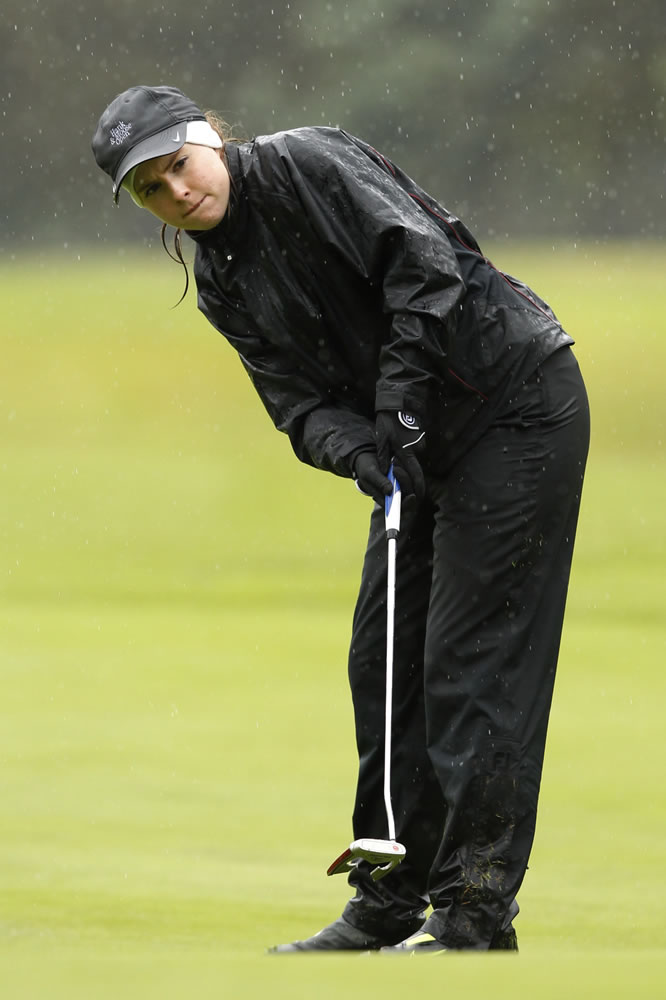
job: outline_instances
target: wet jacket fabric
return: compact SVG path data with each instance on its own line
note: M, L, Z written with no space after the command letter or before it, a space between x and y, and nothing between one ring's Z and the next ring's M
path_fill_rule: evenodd
M425 466L441 474L474 443L515 388L560 346L573 343L546 304L525 285L494 268L465 226L412 181L400 168L362 141L338 129L308 126L225 147L233 189L228 213L214 230L189 234L196 242L195 272L200 310L236 349L275 426L288 435L296 455L305 463L348 477L354 454L373 445L375 412L379 409L403 409L425 421L428 445Z

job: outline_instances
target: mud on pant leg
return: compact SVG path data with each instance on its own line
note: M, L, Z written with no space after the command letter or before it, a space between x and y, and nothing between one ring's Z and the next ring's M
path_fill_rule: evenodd
M390 875L375 884L370 877L371 866L363 862L350 874L349 882L356 890L356 896L347 904L344 916L357 927L401 940L420 927L428 901L426 891L429 870L442 838L444 802L426 750L423 687L423 656L427 610L431 583L433 511L426 503L415 511L404 510L397 555L392 747L392 797L397 839L407 847L406 859ZM359 595L355 612L349 659L349 676L353 701L359 765L358 781L353 820L354 837L386 838L388 834L383 792L385 707L387 547L383 510L376 506L372 515Z
M534 835L541 773L589 436L589 416L585 392L574 358L568 350L552 360L527 383L517 410L500 419L435 492L437 501L432 595L428 619L425 658L427 737L430 755L448 806L443 839L429 878L433 910L427 929L450 947L487 949L495 931L510 919L510 908L525 874Z

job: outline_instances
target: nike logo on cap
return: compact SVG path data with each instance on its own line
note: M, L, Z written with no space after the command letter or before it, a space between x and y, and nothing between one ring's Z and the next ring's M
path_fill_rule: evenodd
M181 142L179 132L177 132L176 136L171 140L175 142Z

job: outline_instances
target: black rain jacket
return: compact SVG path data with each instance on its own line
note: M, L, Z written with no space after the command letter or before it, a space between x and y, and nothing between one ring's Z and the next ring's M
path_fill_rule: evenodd
M229 212L216 228L189 234L196 242L195 272L200 310L236 349L275 426L287 434L300 461L348 477L355 454L374 446L374 418L378 409L401 409L419 417L427 433L426 467L441 474L481 435L512 390L558 347L573 343L547 305L522 283L500 272L489 262L466 227L413 182L402 170L361 140L331 127L304 127L225 146L232 187Z

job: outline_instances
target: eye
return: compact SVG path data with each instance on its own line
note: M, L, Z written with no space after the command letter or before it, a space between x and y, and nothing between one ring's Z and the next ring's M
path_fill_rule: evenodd
M178 170L182 168L182 167L188 159L187 155L185 155L176 160L173 166L173 170Z
M148 198L152 195L157 191L159 187L159 183L155 182L149 185L141 192L141 196L144 200Z

